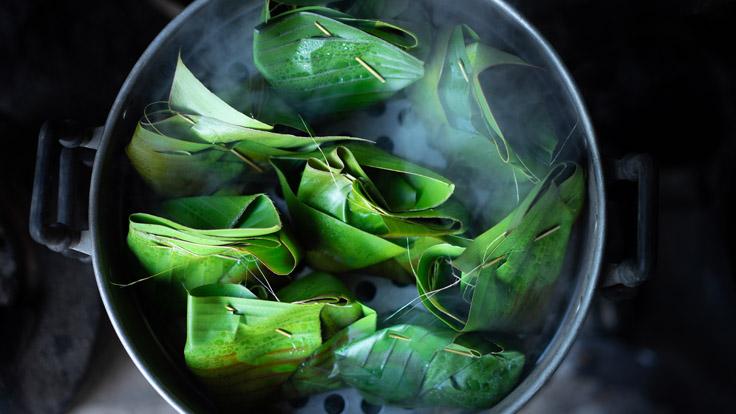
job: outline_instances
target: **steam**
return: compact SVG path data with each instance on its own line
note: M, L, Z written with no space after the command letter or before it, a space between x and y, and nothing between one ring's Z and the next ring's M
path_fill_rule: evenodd
M536 148L527 148L528 132L524 130L528 117L545 108L550 115L549 127L559 142L550 162L566 160L581 162L583 128L578 127L579 119L561 79L549 63L544 50L519 27L511 24L491 2L486 0L463 1L423 0L411 2L409 19L412 25L428 24L428 32L436 33L443 28L465 23L477 31L483 42L516 55L540 69L533 69L496 69L481 78L496 99L491 104L513 145L525 152L534 152ZM509 212L508 207L501 207L502 201L513 206L521 201L532 186L515 173L511 182L499 182L488 167L487 160L499 156L491 141L486 142L487 153L451 154L442 151L446 141L466 139L430 126L402 91L386 102L362 111L311 125L319 135L351 135L375 141L385 149L407 160L432 169L453 181L457 186L455 195L468 210L471 218L470 233L471 238L488 229ZM254 111L250 106L251 86L260 76L253 62L252 44L254 27L260 24L260 1L214 1L191 19L164 47L164 51L154 65L160 71L147 74L139 92L143 97L143 103L166 99L176 62L175 57L180 51L186 64L210 89L237 109L249 114ZM401 314L408 309L422 306L418 298L396 311ZM560 280L570 282L573 270L568 265ZM261 188L256 191L275 194L274 188ZM426 54L427 50L420 47L418 54ZM262 181L255 175L253 185ZM284 206L283 200L275 200L277 205Z

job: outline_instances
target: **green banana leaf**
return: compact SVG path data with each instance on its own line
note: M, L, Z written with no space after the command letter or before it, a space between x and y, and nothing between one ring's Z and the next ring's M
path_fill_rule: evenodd
M388 22L400 27L407 33L411 33L411 37L415 39L410 48L413 56L423 60L427 57L432 44L431 40L433 31L432 17L426 2L410 2L410 0L355 0L338 4L346 14L361 19L375 19Z
M549 114L544 107L543 96L533 96L537 91L531 92L523 106L530 108L525 113L521 130L509 137L495 115L501 108L493 101L495 85L485 85L480 76L499 67L517 66L522 70L538 70L517 57L481 43L478 35L467 26L461 25L443 31L435 40L433 50L426 67L426 76L411 88L410 95L415 106L426 122L433 124L438 134L430 140L439 150L453 158L450 162L459 170L467 170L480 181L489 183L487 197L494 207L484 214L486 221L496 222L509 213L542 177L548 173L558 141L555 135ZM466 193L468 198L478 193L471 190ZM460 197L464 199L465 191L460 191Z
M300 131L310 136L316 135L311 127L292 106L287 103L274 88L270 86L260 73L256 72L244 81L236 83L220 91L218 95L232 106L269 125L276 125L290 128L296 131Z
M310 395L344 387L346 385L339 376L334 353L338 348L374 333L376 329L376 311L358 302L346 286L334 276L325 273L315 272L308 276L297 280L278 292L278 296L282 301L298 303L315 298L334 297L343 301L336 304L330 303L326 304L321 317L323 344L298 367L285 387L285 395L290 398Z
M444 176L457 185L453 197L468 209L469 216L475 218L474 225L470 230L486 229L499 222L518 206L535 184L525 178L523 174L501 160L493 144L481 135L462 132L447 125L436 126L436 136L429 139L428 143L431 148L440 152L447 163L443 171Z
M417 289L426 308L453 329L462 332L493 330L517 330L524 326L531 326L549 298L549 293L560 273L572 227L582 207L584 196L584 180L581 168L571 163L564 163L556 167L545 180L536 185L520 206L498 224L476 238L467 248L445 244L438 244L425 250L417 266Z
M168 201L162 205L160 215L140 213L132 214L129 219L128 245L148 273L157 280L188 291L200 286L216 283L236 283L245 282L266 285L269 274L288 275L293 271L301 258L300 250L282 226L278 211L266 194L246 196L211 196L184 198Z
M408 54L404 49L414 47L418 42L414 34L400 27L381 21L354 18L336 10L315 6L291 10L271 18L264 24L256 28L253 43L255 64L264 77L293 104L304 113L311 115L322 115L350 111L382 101L421 78L424 74L423 62Z
M157 193L168 196L177 196L210 194L243 175L248 170L263 172L268 166L268 157L275 155L285 155L301 151L314 151L321 143L354 139L347 137L306 137L274 132L273 127L245 115L232 107L208 90L191 72L179 57L168 102L149 106L135 131L132 139L126 150L132 164L143 178Z
M283 193L305 249L307 259L314 268L327 271L347 271L367 268L405 255L418 238L431 238L439 242L442 236L463 233L465 214L461 206L449 199L454 190L454 184L438 174L389 154L373 146L351 144L309 154L300 154L272 159Z
M345 386L336 374L334 349L375 332L376 315L372 309L355 302L347 288L335 277L320 273L314 273L296 281L275 296L281 301L262 300L241 285L221 284L203 286L192 291L189 296L187 319L188 323L185 359L188 366L217 399L228 405L237 406L243 402L279 399L279 394L291 397L329 390Z
M339 372L345 382L359 390L368 401L378 404L388 403L409 408L418 407L453 407L469 409L482 409L491 407L513 389L519 379L525 359L521 353L510 351L493 351L497 348L478 340L465 340L456 333L447 329L429 328L406 324L392 326L377 332L373 335L343 347L336 352Z
M515 167L531 180L537 182L547 171L557 142L547 129L542 129L535 136L525 137L523 142L513 146L502 130L493 112L479 76L485 71L502 65L532 66L517 57L481 43L478 35L466 25L456 27L451 31L444 47L445 34L439 39L440 45L434 58L440 62L433 62L432 74L440 77L429 79L440 82L434 87L448 123L455 128L470 133L476 133L488 137L495 145L501 159ZM432 105L439 105L436 100Z

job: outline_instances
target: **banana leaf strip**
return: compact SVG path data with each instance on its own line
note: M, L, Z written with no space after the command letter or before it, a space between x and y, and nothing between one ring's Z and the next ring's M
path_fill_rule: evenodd
M216 283L234 283L247 282L267 285L265 278L272 274L289 275L301 259L300 249L284 229L277 209L265 194L245 196L209 196L175 199L162 204L160 215L141 213L132 214L129 219L128 245L147 272L157 280L167 282L176 287L181 286L188 291L200 286Z
M334 348L375 332L376 312L354 301L348 289L333 276L316 273L293 282L290 291L281 291L277 296L281 301L261 300L242 285L224 284L207 285L194 290L189 294L187 319L188 325L185 359L188 366L223 404L236 406L244 402L272 399L281 392L290 397L329 390L345 386L335 372Z
M323 7L313 6L288 11L271 18L264 24L255 29L253 49L255 64L265 78L302 112L311 115L322 115L350 111L382 101L421 78L424 74L423 63L403 49L415 47L418 41L414 34L398 26L381 21L353 18L341 12Z
M525 358L521 353L500 350L496 347L478 340L466 341L456 333L448 329L429 328L413 325L395 325L377 332L371 336L348 345L337 351L338 368L344 381L359 390L368 401L377 404L392 404L408 408L421 407L452 407L470 409L481 409L488 408L500 400L516 385L524 365Z
M584 180L581 168L572 163L564 163L556 167L545 180L536 185L520 206L498 224L476 238L467 248L440 243L425 250L417 267L417 289L425 307L454 330L462 332L497 330L517 330L522 326L529 326L544 308L552 288L560 273L572 227L582 207L584 196Z
M272 162L275 167L290 213L301 237L308 261L315 268L327 271L346 271L366 268L407 254L407 250L419 238L432 238L436 240L448 235L459 234L464 231L465 212L458 204L449 199L454 190L454 184L438 174L389 154L375 147L366 145L346 145L319 152L274 158Z
M157 193L168 196L177 196L210 194L243 175L248 169L261 172L268 167L268 157L275 155L284 155L302 151L313 151L322 143L352 139L348 137L306 137L274 132L272 126L251 118L236 110L207 89L191 72L179 58L168 102L150 105L136 128L132 139L126 150L130 161L142 177Z

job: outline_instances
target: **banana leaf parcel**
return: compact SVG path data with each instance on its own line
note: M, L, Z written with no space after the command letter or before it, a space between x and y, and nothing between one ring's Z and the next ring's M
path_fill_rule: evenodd
M516 385L524 365L525 358L521 353L500 350L492 344L472 338L465 338L448 329L429 328L415 325L395 325L377 332L371 336L348 345L337 351L338 368L344 381L359 390L368 401L378 404L388 403L409 408L418 407L453 407L469 409L479 409L488 408L502 398Z
M400 265L409 266L405 257L411 254L410 249L414 246L424 246L439 243L442 237L463 232L464 211L456 202L448 201L454 190L454 184L438 174L367 145L347 145L334 147L324 151L277 158L272 160L309 264L314 268L326 271L339 272L363 269L393 261ZM418 260L419 254L413 255Z
M555 168L546 179L537 185L517 209L495 226L479 236L466 248L448 244L438 244L424 251L417 269L417 288L426 308L453 329L463 332L494 330L518 331L522 327L531 327L535 317L548 301L550 291L559 275L572 227L581 209L584 197L584 183L582 170L576 164L566 163Z
M132 164L146 182L159 194L169 196L206 195L214 192L244 175L246 171L261 172L268 167L268 157L275 155L286 155L294 152L315 150L320 143L350 139L346 137L306 137L274 132L274 127L252 118L238 111L207 89L184 64L179 57L168 101L150 105L136 128L132 139L126 150Z
M304 113L312 115L322 115L350 111L382 101L424 76L423 62L405 51L417 45L418 41L414 34L398 26L378 20L359 19L333 9L314 6L290 10L274 16L265 13L267 22L256 28L253 45L255 63L258 69L274 88L281 91L290 102Z
M129 219L128 245L147 272L159 281L167 281L175 287L182 287L187 291L203 285L215 283L265 283L264 279L271 274L288 275L294 270L301 257L299 248L284 230L278 211L266 194L245 196L209 196L175 199L162 204L160 215L140 213L131 215Z
M276 295L281 301L262 300L242 285L220 284L204 286L191 291L188 303L188 326L185 359L188 366L219 400L235 407L244 402L278 400L280 395L291 397L330 390L344 386L335 367L334 349L375 332L376 312L355 301L347 288L336 278L326 274L316 273L298 280Z
M490 206L483 215L488 223L495 223L507 215L520 201L550 170L558 143L554 127L541 90L523 85L538 85L534 79L543 78L543 71L527 63L518 57L482 43L478 35L465 24L444 30L438 35L426 67L426 76L411 88L410 96L420 116L438 132L430 142L446 155L453 170L467 177L458 188L458 197L464 201L471 199L477 204ZM498 94L499 83L511 83L517 87L511 97L504 98ZM513 108L513 121L501 125L498 113L509 115L506 106ZM476 188L475 180L488 183L483 189ZM480 194L484 194L483 200L474 199ZM522 75L524 82L517 81Z

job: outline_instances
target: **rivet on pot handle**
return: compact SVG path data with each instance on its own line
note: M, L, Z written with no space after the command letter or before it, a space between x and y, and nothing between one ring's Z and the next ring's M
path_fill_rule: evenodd
M30 234L35 241L46 246L52 250L82 260L88 260L91 249L91 241L88 236L87 209L87 200L89 181L84 176L86 166L88 175L92 159L90 151L83 148L96 149L103 129L82 127L71 121L62 122L46 122L40 130L37 151L29 225Z
M619 263L608 265L600 287L607 288L618 286L630 288L636 287L650 278L654 269L656 252L658 181L657 172L652 159L649 155L642 154L628 155L620 160L616 160L613 167L612 175L615 180L636 182L638 186L637 226L636 237L636 256L632 259L626 259Z

